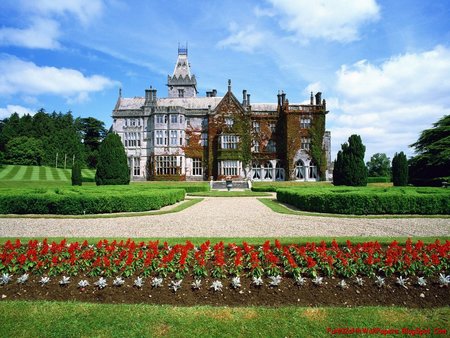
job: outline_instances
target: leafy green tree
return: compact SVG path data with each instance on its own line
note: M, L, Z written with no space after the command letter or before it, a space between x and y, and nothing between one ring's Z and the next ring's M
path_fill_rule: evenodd
M390 160L385 153L376 153L371 157L369 162L366 163L367 168L368 172L368 176L373 177L387 177L391 175Z
M43 146L42 141L32 137L21 136L13 138L7 143L6 148L6 152L5 157L7 162L9 163L21 165L41 165L44 154Z
M365 147L359 135L351 135L348 140L348 143L344 143L341 150L338 153L334 168L333 177L333 184L336 185L361 186L367 186L367 169L364 162Z
M394 155L392 163L392 173L393 185L396 186L406 186L408 182L408 163L406 155L402 152L399 153Z
M410 160L410 166L409 170L411 183L417 185L441 185L443 181L448 181L450 178L450 115L446 115L434 124L432 128L422 131L418 141L410 146L414 148L417 155Z
M75 120L75 124L78 131L82 137L85 149L87 165L91 168L95 168L97 166L98 156L98 152L101 141L105 138L107 131L105 127L103 122L92 117L86 118L79 118Z
M127 158L124 147L119 136L114 133L109 133L100 145L97 169L95 179L97 185L110 185L129 184L130 178L130 170L127 163Z
M71 177L72 183L73 186L77 185L80 186L82 185L82 181L81 166L79 162L80 161L75 161L72 167L72 173Z

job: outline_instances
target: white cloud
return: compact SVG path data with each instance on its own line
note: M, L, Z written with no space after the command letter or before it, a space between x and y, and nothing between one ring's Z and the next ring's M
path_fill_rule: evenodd
M5 108L0 108L0 119L8 118L11 114L16 113L20 116L26 115L26 114L30 115L34 115L34 111L28 108L18 105L7 105L7 107Z
M255 26L248 26L243 29L239 29L235 23L230 24L230 36L218 42L216 46L223 48L228 47L235 50L245 52L254 52L256 48L262 46L267 40L267 34L262 31L256 29Z
M429 127L441 117L446 114L450 114L450 78L450 49L442 46L438 46L431 50L420 53L412 53L396 56L391 58L380 65L375 65L363 60L350 66L343 65L337 73L336 89L339 99L335 112L331 111L329 121L332 126L334 149L339 149L341 144L352 134L359 133L367 147L366 158L377 152L386 152L391 158L394 152L404 151L412 155L413 149L407 147L416 141L421 131Z
M60 35L58 23L53 20L39 18L35 18L29 27L23 29L15 28L0 28L0 45L9 45L20 46L28 48L56 49L60 47L59 41L57 41Z
M310 39L322 39L341 42L349 42L359 39L359 30L366 22L375 21L379 18L379 8L375 0L333 0L329 1L289 0L267 0L272 4L274 9L278 12L279 23L282 28L293 33L302 41L307 41Z
M81 23L85 25L89 24L94 19L101 15L104 6L102 0L66 0L62 1L48 0L32 0L34 1L23 0L23 8L25 8L29 11L35 12L43 16L56 15L64 15L68 14L76 16Z
M0 57L0 92L4 95L10 95L20 93L26 95L37 95L48 94L59 95L71 100L86 100L88 93L101 91L116 84L116 82L108 78L98 75L86 76L82 73L73 69L50 67L41 67L31 62L24 61L8 55L4 55Z

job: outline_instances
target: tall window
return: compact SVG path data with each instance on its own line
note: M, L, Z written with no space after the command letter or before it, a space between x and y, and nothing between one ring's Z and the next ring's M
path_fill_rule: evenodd
M301 149L307 150L311 149L310 148L311 139L309 138L302 138L301 141L302 142L301 145Z
M301 118L300 123L300 127L303 128L310 128L311 124L311 118L307 117L305 118Z
M177 131L171 130L170 133L170 145L172 146L176 146L177 144Z
M305 168L304 163L302 160L298 160L295 164L295 175L296 179L305 179Z
M180 158L176 156L172 156L168 155L169 156L155 156L155 173L158 175L175 175L180 174L181 170L180 169L181 165L180 164Z
M235 135L222 135L221 138L221 149L237 149L238 147L239 137Z
M136 176L140 176L140 159L139 157L135 157L133 163L134 161L133 168L133 175Z
M171 123L173 124L177 123L178 119L178 116L176 114L172 114L170 115Z
M269 152L276 152L276 142L273 140L269 140L267 145L266 147L266 151Z
M163 114L156 114L156 123L167 123L167 115Z
M253 121L252 124L254 132L259 133L260 131L260 122L258 121Z
M272 133L274 133L276 130L276 124L273 122L269 122L269 127Z
M201 158L193 158L192 161L192 175L195 176L202 176L203 174L202 162Z
M236 160L226 160L220 162L220 174L226 176L238 176L240 173L240 165L239 167L240 162Z
M227 127L231 128L232 127L234 123L233 118L229 117L226 117L225 119L225 123Z
M183 98L184 96L184 89L178 89L178 97Z
M124 146L127 147L140 147L141 145L140 137L140 133L136 132L126 132L128 133L124 133Z
M156 139L156 145L161 145L165 144L163 142L163 131L161 130L157 130L155 131Z
M253 140L252 142L253 150L252 148L253 152L258 152L260 151L259 142L255 140Z
M206 146L208 145L208 134L206 133L202 133L201 136L201 145L205 147Z

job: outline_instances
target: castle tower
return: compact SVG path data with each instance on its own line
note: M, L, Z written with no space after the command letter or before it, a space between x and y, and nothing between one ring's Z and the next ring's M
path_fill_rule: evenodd
M174 71L172 76L169 75L167 84L168 88L168 97L171 98L186 97L184 98L192 97L196 97L197 93L197 84L196 80L195 75L191 75L191 71L190 66L188 59L188 51L187 47L182 48L179 45L178 50L178 56L177 61L175 65Z

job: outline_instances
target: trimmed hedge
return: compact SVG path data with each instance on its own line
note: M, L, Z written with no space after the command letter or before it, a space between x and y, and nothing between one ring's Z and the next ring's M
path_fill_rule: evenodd
M391 182L391 178L388 176L381 176L379 177L368 177L368 183L389 183Z
M301 210L305 211L325 213L362 215L377 214L421 214L425 215L434 214L450 214L450 194L446 192L435 189L399 188L380 189L376 190L365 188L356 190L349 187L346 189L277 189L277 200L281 202L295 206Z
M90 190L62 189L56 189L52 191L48 191L44 189L36 189L32 190L19 190L6 193L0 194L0 214L50 214L71 215L145 211L152 210L157 210L164 206L172 204L185 199L185 190L181 189L153 190L140 191L122 190L109 190L101 189L98 191Z

